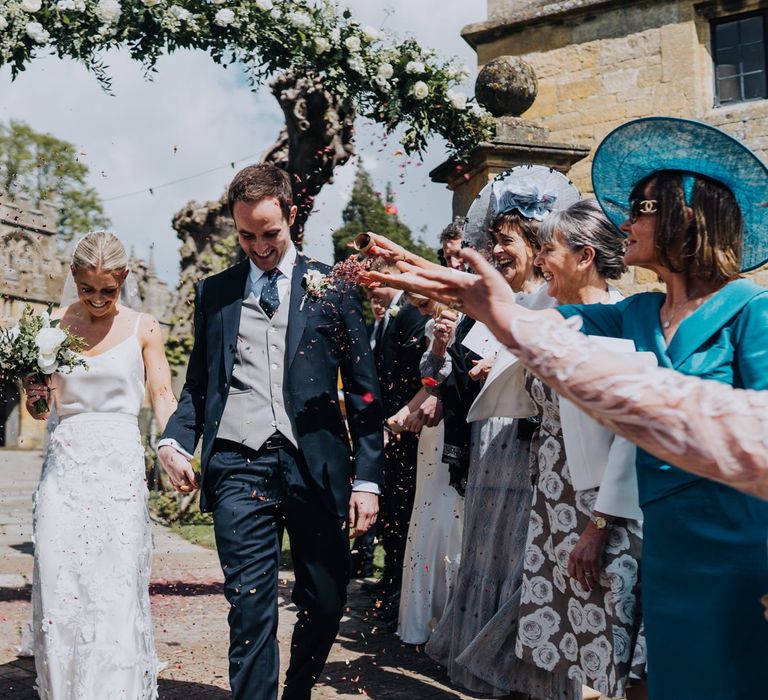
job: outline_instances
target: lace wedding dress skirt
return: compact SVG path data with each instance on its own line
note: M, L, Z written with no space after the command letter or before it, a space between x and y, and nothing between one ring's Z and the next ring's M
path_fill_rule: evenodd
M32 595L34 643L38 693L45 700L153 700L157 697L156 680L157 669L148 590L153 546L144 475L144 454L136 417L143 393L144 371L139 343L133 336L109 352L88 359L89 370L80 369L64 377L56 376L57 400L61 417L51 437L35 499L34 518L35 563ZM94 410L100 405L110 410Z

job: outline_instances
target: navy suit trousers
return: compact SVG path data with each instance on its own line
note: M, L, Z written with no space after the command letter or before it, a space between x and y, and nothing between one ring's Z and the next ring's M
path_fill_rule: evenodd
M311 689L321 672L336 636L346 601L346 588L349 578L349 555L348 534L337 516L324 505L308 477L306 464L301 453L292 447L255 451L235 443L217 440L203 483L213 515L217 548L225 579L224 593L231 606L229 616L230 635L229 666L231 688L234 700L273 700L277 699L279 661L276 634L278 623L278 576L282 530L286 529L289 535L295 578L292 600L299 610L291 646L291 655L282 698L286 700L310 700Z
M383 546L385 551L383 580L390 592L401 591L404 559L416 488L416 471L418 456L418 434L403 432L398 440L390 440L384 451L384 482L381 501L380 531Z

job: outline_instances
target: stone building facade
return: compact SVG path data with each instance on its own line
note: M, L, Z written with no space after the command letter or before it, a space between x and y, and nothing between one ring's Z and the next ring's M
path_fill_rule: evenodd
M57 211L54 205L43 202L38 208L23 197L12 199L0 196L0 326L7 327L20 317L25 305L29 304L38 312L59 304L71 254L61 250L56 230ZM0 380L0 448L37 448L43 443L45 424L32 418L25 409L20 389L16 383ZM137 276L144 311L151 313L168 326L172 297L172 292L165 283L157 279L152 261L145 262L132 255L131 266Z
M596 145L611 129L632 118L654 115L679 116L701 120L721 128L747 143L764 160L768 159L768 105L766 83L766 43L768 39L768 1L753 0L488 0L488 20L465 27L461 35L477 51L479 66L504 55L522 58L534 68L538 83L537 98L522 117L549 130L552 141L585 144L592 149L589 156L574 164L568 175L584 193L590 193L591 156ZM655 287L656 278L641 270L624 285L632 290ZM768 284L768 272L758 272L757 281Z

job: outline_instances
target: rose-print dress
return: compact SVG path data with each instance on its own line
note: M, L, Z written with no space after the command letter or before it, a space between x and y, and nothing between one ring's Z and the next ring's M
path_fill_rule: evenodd
M598 492L598 488L574 491L566 460L557 394L529 373L526 383L529 393L539 409L540 428L531 445L531 466L534 488L525 557L516 653L523 660L557 674L564 674L610 697L623 697L628 681L645 677L645 643L642 628L640 602L640 561L642 545L641 525L637 521L623 520L611 527L604 553L598 586L588 593L567 572L569 555L588 523Z

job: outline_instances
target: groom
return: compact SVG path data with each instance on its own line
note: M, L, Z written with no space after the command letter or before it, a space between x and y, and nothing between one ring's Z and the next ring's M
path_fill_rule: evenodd
M241 169L228 188L229 207L246 260L199 283L195 301L194 344L178 408L169 421L159 448L159 459L177 490L189 492L199 485L188 461L202 436L200 484L202 510L213 512L217 548L225 579L224 592L230 606L229 681L235 700L275 700L278 688L277 587L282 529L289 534L295 577L292 601L299 609L282 700L307 700L330 652L344 608L349 574L349 537L364 533L377 518L382 456L382 412L376 373L356 289L327 277L319 291L315 279L330 272L328 267L299 255L291 242L290 229L296 214L288 174L271 165L263 164ZM337 382L339 371L343 382L347 425L340 409Z

